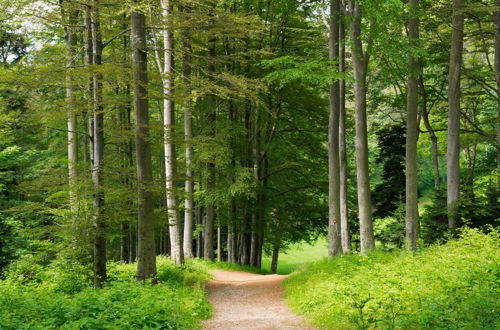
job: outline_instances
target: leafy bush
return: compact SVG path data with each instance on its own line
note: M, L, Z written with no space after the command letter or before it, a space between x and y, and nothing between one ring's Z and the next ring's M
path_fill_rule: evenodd
M196 261L190 261L186 266L180 267L174 265L164 257L160 257L157 264L159 281L157 285L136 282L134 279L136 264L109 263L109 281L103 289L97 290L90 287L90 283L77 274L79 267L48 267L37 273L36 280L27 281L25 277L21 282L13 271L7 280L0 282L0 329L17 329L21 328L40 329L135 329L139 328L156 329L199 329L199 320L209 317L211 309L205 298L203 284L210 276L208 269L204 264ZM80 283L87 283L83 287Z
M449 329L467 328L474 329L500 329L499 307L500 275L499 234L496 230L486 235L474 229L466 229L459 239L453 240L444 245L431 247L419 253L413 253L398 251L392 253L376 252L367 256L353 255L343 256L313 264L301 271L292 275L285 282L287 299L293 310L304 315L317 327L327 329Z

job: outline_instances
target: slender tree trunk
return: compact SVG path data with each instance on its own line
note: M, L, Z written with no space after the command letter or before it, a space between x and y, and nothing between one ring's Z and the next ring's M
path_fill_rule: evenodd
M231 198L229 209L228 233L227 243L228 257L228 261L232 263L237 263L236 252L237 247L235 227L236 213L236 203L234 199L235 198Z
M368 54L364 54L361 39L361 9L358 0L351 1L351 10L353 17L351 24L352 58L354 73L355 114L356 142L357 185L358 205L360 224L361 248L361 253L364 254L374 249L374 241L369 177L368 150L367 125L366 100L367 87L366 84L366 75L369 58Z
M412 55L412 50L410 50L409 63L409 73L407 79L407 116L406 121L407 125L406 130L406 209L406 232L407 248L411 250L415 250L417 246L418 228L419 224L418 219L417 163L418 120L418 75L419 66L416 58ZM419 8L419 0L409 0L408 4L411 16L409 20L408 31L408 36L410 40L410 45L415 46L419 37L419 19L417 15Z
M93 49L92 26L91 5L85 5L84 17L85 33L85 57L84 55L85 66L90 72L90 68L93 64ZM91 168L93 168L94 156L94 152L93 137L94 133L93 104L93 78L89 77L88 83L86 87L86 92L88 99L87 105L88 125L87 129L89 137L89 156Z
M431 142L432 153L433 163L434 187L436 191L440 189L439 158L438 140L434 130L429 120L429 113L427 105L427 95L426 91L423 76L420 72L420 86L422 97L422 117L426 128L429 134Z
M68 152L68 170L69 192L69 205L73 217L75 217L78 211L78 206L77 179L78 146L77 125L77 115L75 89L75 82L71 70L75 67L76 57L77 35L75 30L78 14L77 10L70 10L68 20L69 24L66 30L67 58L66 87L67 117L67 122L68 138L67 142Z
M448 104L449 108L448 117L448 133L447 156L447 195L448 217L448 227L452 229L457 227L458 213L457 201L459 197L460 169L460 143L459 139L460 131L460 76L462 59L464 26L464 16L463 12L464 6L464 0L453 0L452 36L449 69Z
M340 206L340 179L339 146L339 113L340 101L339 80L337 79L330 84L329 109L329 127L328 138L329 146L328 150L329 188L329 210L328 243L329 241L328 252L330 258L342 252L341 239ZM329 50L329 59L335 62L339 62L339 42L340 0L331 0L330 5L330 13Z
M191 102L191 53L190 34L187 27L182 33L183 45L183 79L185 92L184 99L184 129L186 169L185 190L185 202L184 225L183 242L184 256L187 258L193 258L193 241L194 219L194 206L193 195L194 189L193 172L192 168L193 166L192 125ZM187 7L184 7L186 12L188 12Z
M206 206L206 221L204 229L204 258L211 261L214 257L213 241L215 217L215 207L214 202L210 200ZM210 133L212 137L215 137L216 131L216 104L214 95L209 95L209 107L212 107L209 110L208 119L211 132ZM209 43L209 52L208 75L209 80L213 81L215 72L215 64L214 62L216 54L215 44L216 40L215 38L210 38ZM211 199L215 189L215 163L211 160L208 164L207 192Z
M497 110L497 155L497 188L499 195L500 193L500 0L495 1L496 8L494 16L495 24L495 42L494 46L495 52L495 74L496 80L498 101Z
M131 12L131 34L133 58L134 107L135 111L135 133L138 197L138 251L137 255L138 261L137 272L136 276L138 280L144 280L150 278L156 279L155 229L153 195L151 189L152 183L152 173L151 148L149 140L149 111L147 93L148 76L147 71L146 19L145 15L136 9ZM138 5L143 2L140 0L135 0L133 4Z
M106 225L104 215L103 171L104 151L104 125L102 79L102 74L98 71L94 73L93 82L93 93L94 105L93 110L94 132L93 136L94 152L94 161L92 173L92 178L94 189L93 202L94 242L94 287L101 287L106 278ZM94 1L94 6L92 14L93 63L98 68L102 63L102 41L100 29L100 22L99 1Z
M350 233L348 217L348 166L346 142L346 84L345 79L341 78L339 82L339 98L340 102L339 109L339 144L340 190L340 219L342 247L343 253L348 253L350 250ZM340 44L339 59L339 72L343 74L346 70L345 69L345 26L341 18L339 29L339 40ZM345 12L341 9L341 13Z
M175 181L176 171L175 129L175 120L173 96L174 84L173 73L174 75L173 37L171 20L173 7L170 0L161 0L163 18L165 26L163 33L164 51L163 78L164 114L164 139L166 179L166 193L168 213L171 248L171 259L178 264L182 264L184 256L182 249L181 231L181 227Z

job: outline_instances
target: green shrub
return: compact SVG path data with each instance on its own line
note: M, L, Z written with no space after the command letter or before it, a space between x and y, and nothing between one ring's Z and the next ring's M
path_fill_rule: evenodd
M211 308L205 298L204 283L210 276L208 269L204 264L196 261L190 261L186 266L180 267L174 265L166 257L159 257L157 261L159 284L153 285L138 282L134 280L136 264L109 263L109 279L104 288L97 290L90 287L90 283L77 274L78 268L56 266L43 269L34 281L20 281L15 277L0 282L0 329L119 329L199 329L199 321L210 316ZM67 283L63 285L62 279L66 279ZM49 274L55 277L50 278Z
M455 329L463 328L476 329L494 329L500 327L500 320L498 316L499 305L500 275L499 234L496 230L484 235L477 230L467 229L458 240L453 240L442 246L433 246L419 253L411 253L403 251L387 252L375 252L367 256L353 255L343 256L313 264L301 271L292 275L285 282L287 299L293 310L304 315L317 327L327 329Z

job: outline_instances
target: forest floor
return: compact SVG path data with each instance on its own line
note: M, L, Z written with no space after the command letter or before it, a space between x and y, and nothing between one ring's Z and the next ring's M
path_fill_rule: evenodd
M280 329L314 329L305 325L304 320L299 316L292 313L285 303L281 286L283 279L288 276L282 275L263 275L237 271L213 270L214 279L207 284L208 299L214 308L213 317L203 323L205 329L213 330L218 329L257 329L261 330Z

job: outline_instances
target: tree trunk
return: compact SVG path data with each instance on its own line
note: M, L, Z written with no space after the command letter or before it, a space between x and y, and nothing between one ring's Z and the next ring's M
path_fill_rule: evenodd
M94 132L93 136L94 154L94 160L92 172L92 178L94 191L93 200L94 245L94 287L101 287L106 278L106 227L104 215L104 193L102 185L103 181L104 136L104 120L102 96L103 92L102 87L102 73L98 72L94 72L93 83L93 95L94 105L93 110ZM102 63L102 41L100 27L100 22L99 1L95 1L92 13L92 28L93 64L99 67Z
M228 260L231 263L237 263L236 252L237 245L236 242L235 224L236 216L236 203L234 199L235 198L231 198L229 209L228 232L227 242Z
M451 45L449 68L448 104L449 108L448 117L448 133L447 156L447 195L448 217L448 227L452 229L456 228L458 217L458 208L457 201L459 197L460 167L460 146L459 142L460 128L460 77L463 46L463 38L464 16L463 12L464 4L464 0L453 0L452 40Z
M328 145L329 193L328 248L329 257L332 257L342 252L341 240L340 213L340 184L339 149L339 111L340 103L339 80L335 79L330 86L329 105L329 120ZM335 62L339 62L339 35L340 5L340 0L331 0L330 5L330 13L329 50L329 59Z
M340 182L340 223L341 231L342 249L343 253L348 253L350 249L350 234L348 216L348 166L346 142L346 93L346 86L345 79L340 79L339 84L339 98L340 102L339 109L339 160L340 174L339 178ZM339 54L339 72L343 74L346 70L345 69L345 24L340 19L339 34L340 49ZM341 9L341 14L345 11Z
M418 74L419 66L416 58L412 55L412 50L410 50L409 63L409 73L407 79L407 92L406 145L406 215L406 232L407 248L411 250L415 250L417 246L418 228L418 217L417 164L418 119ZM411 16L409 20L408 31L409 42L411 46L416 46L419 35L419 20L418 16L419 4L419 0L409 0L409 8Z
M194 189L193 172L192 168L193 164L192 127L191 100L191 52L190 35L187 29L182 32L183 46L183 79L185 92L184 99L184 127L185 149L186 168L185 191L185 204L184 225L183 244L184 256L187 258L193 258L193 241L194 219L194 206L193 195Z
M210 197L210 200L206 206L206 221L204 229L204 258L211 261L214 257L213 241L215 217L215 206L212 200L215 189L215 163L211 160L208 164L207 193ZM209 110L208 119L211 132L210 133L212 137L215 137L216 131L216 104L214 95L209 95ZM210 81L214 81L215 68L215 64L214 62L216 54L215 44L216 39L212 37L209 41L209 52L208 75Z
M75 84L73 76L71 72L75 65L76 59L76 55L77 35L75 30L78 14L77 10L70 10L68 20L69 24L66 30L67 58L66 89L67 115L67 123L68 137L67 141L68 153L68 171L69 193L69 204L73 219L75 219L78 211L77 174L78 150L77 121L77 115L75 91Z
M175 178L176 174L176 153L174 140L175 138L175 120L173 96L174 84L174 76L173 35L171 25L172 10L173 6L170 0L161 0L163 18L165 26L163 33L164 51L164 61L162 73L164 105L164 134L166 193L171 247L171 259L178 264L182 264L184 255L182 250L181 231L181 225L179 217L178 200L176 192Z
M496 80L498 101L497 108L497 145L497 189L500 194L500 0L495 1L496 8L494 16L495 24L495 42L494 46L495 52L495 74Z
M424 121L425 126L428 131L430 137L432 149L433 167L434 183L434 187L436 191L440 189L439 158L438 140L434 130L430 123L429 118L429 112L427 106L427 95L424 82L423 75L424 74L420 73L420 85L422 97L422 117Z
M351 10L353 17L351 25L352 55L354 74L355 116L355 123L356 135L355 137L356 145L357 183L358 205L360 223L361 253L364 254L374 249L374 241L369 177L368 150L367 127L366 98L367 89L366 82L366 76L369 58L368 54L363 53L361 37L361 11L358 0L351 2Z
M138 252L137 257L138 261L137 272L136 276L138 280L144 280L150 278L156 279L155 229L153 195L151 189L152 183L152 173L151 150L149 134L149 114L147 92L148 77L147 72L146 20L144 15L141 11L134 10L131 14L131 34L133 58L134 105L135 113L135 137L138 192ZM135 5L141 4L142 0L134 0Z

